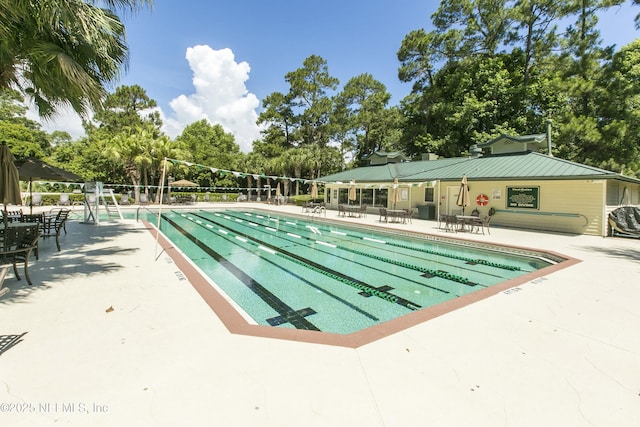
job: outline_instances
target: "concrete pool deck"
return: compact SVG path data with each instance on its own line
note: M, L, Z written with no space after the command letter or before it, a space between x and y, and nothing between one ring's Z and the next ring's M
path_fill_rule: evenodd
M39 261L30 263L33 288L9 275L4 284L12 291L0 299L0 423L13 426L84 425L99 426L212 426L496 426L636 426L640 424L640 243L635 239L575 236L496 228L488 235L444 232L435 221L413 219L412 224L389 224L384 227L554 251L583 261L357 348L352 348L231 334L168 255L157 248L155 236L133 221L95 226L72 221L61 239L62 251L57 252L53 240L41 240ZM279 212L301 214L299 207L241 203L228 206L269 208ZM343 220L379 226L377 214ZM327 218L338 219L336 211L327 211ZM198 204L195 208L227 206Z

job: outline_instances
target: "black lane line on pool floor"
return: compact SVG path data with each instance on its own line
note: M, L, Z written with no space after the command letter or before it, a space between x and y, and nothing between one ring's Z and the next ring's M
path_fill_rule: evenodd
M368 312L346 300L335 294L311 282L305 278L288 270L281 265L265 257L260 253L258 252L254 254L266 262L313 288L336 300L350 309L376 322L381 321L378 317ZM287 318L287 313L279 313L280 316L265 320L273 326L283 323L281 320ZM234 245L239 246L244 250L247 250L239 245L237 240L221 235L215 234L216 237L223 239ZM314 314L304 310L313 310L309 308L298 311L298 314L305 316L312 314ZM201 227L209 233L214 233L214 231L195 222L191 221L191 223ZM272 322L280 322L272 325Z
M422 276L426 271L424 268L414 265L397 261L386 257L376 256L344 246L336 246L340 250L368 258L376 259L385 263L402 267L420 273ZM418 281L412 279L404 276L400 279L446 294L452 293L450 291ZM350 258L348 261L366 268L379 271L383 273L398 276L386 270L380 269L375 267L370 264L366 264ZM255 224L264 227L268 227L263 224L234 216L229 216L229 218L235 218L235 222L251 224ZM283 235L273 236L282 240L297 245L301 244L297 241L289 238ZM229 230L229 227L214 221L214 219L197 214L191 213L193 215L203 219L225 227ZM315 247L314 250L336 257L339 257L334 253L319 247ZM314 240L302 235L304 231L294 230L299 233L301 238L309 242L314 242ZM439 275L448 280L452 279L450 277L446 277L442 274L435 273L433 276ZM278 229L273 229L279 233L287 233L287 231ZM467 286L470 283L463 283L459 280L451 280ZM450 267L456 267L449 264L444 264ZM243 236L248 237L245 233Z
M307 258L302 257L285 249L255 238L249 235L236 230L231 230L232 232L253 242L269 248L302 264L312 268L317 271L327 276L336 278L349 286L349 282L357 286L359 290L364 291L378 297L383 300L397 304L414 311L422 308L422 306L414 302L392 294L378 291L377 288L370 285L356 278L354 278L315 262ZM190 213L194 216L211 223L230 230L227 226L223 225L211 218L204 217L198 214ZM438 290L447 293L448 292L435 288Z
M259 283L245 273L221 255L208 246L204 244L194 236L175 222L164 215L162 215L164 219L183 235L195 244L213 258L237 278L272 308L284 319L298 329L310 330L321 331L297 311L290 307Z
M223 227L228 232L241 237L245 238L253 244L272 249L277 256L283 257L308 269L313 270L325 276L327 276L361 290L377 296L389 302L396 303L400 300L403 307L413 310L422 308L420 305L385 292L380 292L375 288L363 282L352 279L347 276L340 277L336 274L332 274L333 270L328 270L309 260L303 257L296 256L290 252L264 242L214 221L213 219L203 217L192 213L190 214L207 222L210 227L212 223L219 227ZM335 299L346 306L372 320L379 321L379 318L365 311L359 307L298 275L286 269L281 265L266 258L258 252L254 254L277 268L330 297ZM215 234L217 237L222 238L233 244L238 246L245 250L236 240L224 236ZM198 224L196 221L195 224L214 234L214 230L210 229L206 225ZM189 217L180 213L181 216L193 222ZM412 304L416 308L411 307Z
M298 279L299 281L332 298L356 312L376 322L380 321L379 317L372 314L355 305L341 297L317 285L298 274L295 273L285 268L280 264L269 259L263 254L258 251L253 254L285 273ZM214 234L217 237L226 240L233 245L235 245L246 251L247 249L241 246L236 239L232 239L223 235ZM236 235L243 236L247 236L238 233L232 230L228 227L225 227L208 219L195 215L194 215L210 223L223 227ZM195 224L201 227L211 233L215 233L214 230L195 222ZM255 239L250 239L252 244L256 244ZM278 255L282 255L279 251ZM188 216L186 219L189 220Z

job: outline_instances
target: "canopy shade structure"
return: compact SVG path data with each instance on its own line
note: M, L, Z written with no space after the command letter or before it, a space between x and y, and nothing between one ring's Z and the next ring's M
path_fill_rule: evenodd
M457 205L462 207L463 216L464 214L465 208L470 205L469 193L469 189L466 175L463 175L460 186L460 189L456 203Z
M357 198L356 185L355 180L352 180L350 183L348 193L348 199L349 203L352 201L356 202Z
M3 141L0 147L0 198L5 210L4 220L6 221L7 217L6 213L7 209L7 204L20 205L22 204L19 180L18 171L14 163L14 157L5 142Z
M65 182L83 182L83 178L73 173L49 164L39 159L32 157L30 157L16 162L18 169L20 180L29 181L30 207L30 211L32 214L33 206L32 181L35 180L43 180Z
M26 181L39 180L45 180L65 182L83 182L83 178L73 173L49 164L39 159L32 157L30 157L25 159L17 161L16 164L19 172L20 180Z
M169 186L174 187L196 187L199 185L185 179L182 179L177 181L171 182L170 181Z

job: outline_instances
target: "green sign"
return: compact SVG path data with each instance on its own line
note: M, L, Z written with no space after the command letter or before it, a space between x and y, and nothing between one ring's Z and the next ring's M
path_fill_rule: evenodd
M539 209L539 187L507 187L507 208Z

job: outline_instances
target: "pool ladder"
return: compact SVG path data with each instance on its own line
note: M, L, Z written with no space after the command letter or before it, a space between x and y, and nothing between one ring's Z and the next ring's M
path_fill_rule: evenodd
M312 218L316 216L317 215L318 217L323 214L326 218L326 208L323 206L315 206L308 214L308 216Z

